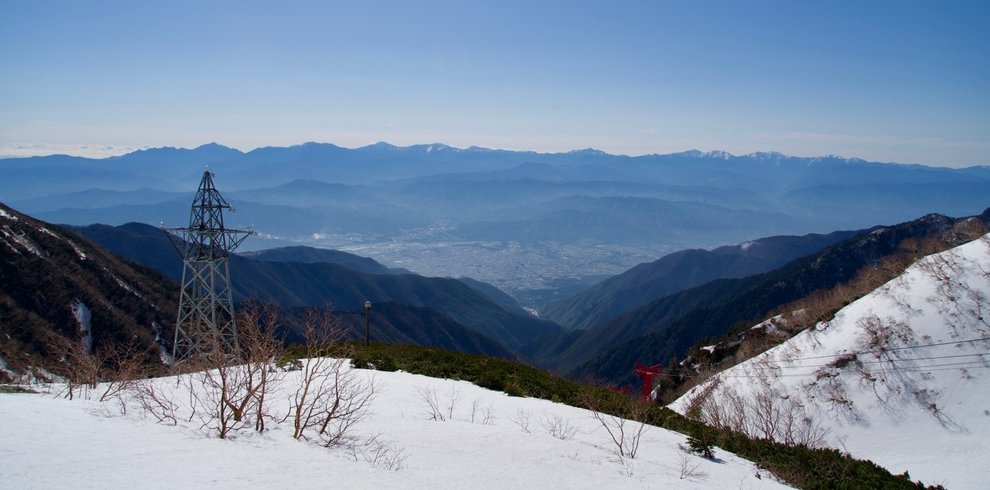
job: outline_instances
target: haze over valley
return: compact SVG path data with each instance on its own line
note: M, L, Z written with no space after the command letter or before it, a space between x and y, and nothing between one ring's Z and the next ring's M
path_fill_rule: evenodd
M230 225L253 226L261 235L245 244L246 250L298 245L345 250L430 277L469 277L496 285L536 312L549 301L572 294L603 279L678 250L736 244L763 237L862 229L878 224L892 224L932 212L955 216L978 214L990 200L990 170L980 167L958 169L877 163L834 157L800 158L773 153L733 156L724 152L697 152L631 157L586 150L557 154L451 147L438 144L398 147L382 144L353 149L308 142L299 146L260 149L245 153L213 143L193 149L157 148L106 159L88 159L57 156L0 160L11 177L0 184L0 196L16 208L50 222L83 225L98 223L117 225L129 222L181 224L188 218L188 205L201 169L209 168L237 212L228 218Z

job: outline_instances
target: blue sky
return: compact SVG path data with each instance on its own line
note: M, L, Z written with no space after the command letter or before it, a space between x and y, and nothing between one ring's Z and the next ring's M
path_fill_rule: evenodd
M669 153L693 148L734 152L775 151L796 155L836 154L873 160L963 166L990 162L990 2L803 2L662 2L552 2L548 1L354 2L81 2L0 0L0 155L61 152L93 155L149 146L193 147L211 141L243 149L318 141L354 147L384 140L399 145L434 143L558 152L589 147L622 154Z

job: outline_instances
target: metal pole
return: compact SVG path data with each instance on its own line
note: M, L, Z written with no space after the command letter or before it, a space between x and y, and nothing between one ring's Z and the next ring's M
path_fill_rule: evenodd
M370 316L371 306L372 306L370 301L366 301L364 305L366 313L366 346L370 346Z

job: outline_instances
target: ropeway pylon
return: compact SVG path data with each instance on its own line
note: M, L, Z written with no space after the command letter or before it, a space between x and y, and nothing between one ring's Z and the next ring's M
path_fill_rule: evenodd
M183 259L183 270L180 296L172 355L172 365L188 359L201 358L222 349L225 355L237 356L239 347L232 297L228 257L247 237L256 234L253 230L226 229L224 225L223 212L231 207L215 188L212 173L206 170L192 204L188 228L170 228L162 227Z

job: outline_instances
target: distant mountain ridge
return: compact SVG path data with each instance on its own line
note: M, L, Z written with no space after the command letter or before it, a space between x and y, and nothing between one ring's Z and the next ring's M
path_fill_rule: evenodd
M710 251L698 249L684 250L667 255L654 262L641 264L621 274L612 277L572 297L553 302L541 312L541 316L572 329L587 329L629 310L663 297L717 279L743 277L771 270L791 260L814 252L859 233L854 231L843 231L823 235L811 234L800 237L782 236L759 239L732 246L723 246Z
M243 253L242 256L257 260L276 262L325 263L334 263L356 271L372 274L387 274L395 272L372 259L359 256L341 251L298 246L290 246Z
M990 171L982 167L953 169L912 164L878 163L834 156L795 157L769 152L738 156L723 152L701 152L696 150L662 155L652 154L632 157L591 150L556 153L525 152L476 148L460 149L441 144L400 147L381 143L350 149L327 143L310 143L286 147L266 147L244 152L213 143L192 149L172 148L154 148L103 159L94 159L56 155L44 157L12 158L0 161L0 168L34 169L73 168L80 172L114 170L181 182L193 177L206 166L223 175L228 189L239 190L251 179L259 187L278 185L300 178L342 183L369 183L378 180L397 180L443 174L506 171L532 165L548 165L569 172L585 167L607 169L613 174L611 180L623 181L638 177L646 181L694 186L702 183L722 187L747 187L746 181L759 183L766 189L792 189L817 185L860 183L950 182L990 176ZM0 196L8 201L21 199L10 186L2 185ZM734 180L723 180L731 175Z
M268 147L242 152L213 144L193 149L158 148L102 160L58 156L0 160L0 199L42 220L69 224L182 223L188 220L188 205L204 166L217 174L217 185L239 212L228 217L233 226L254 226L265 237L248 246L257 249L298 244L359 251L390 267L397 265L429 276L472 277L500 288L531 309L541 310L561 281L590 282L683 249L716 247L771 236L823 233L901 222L932 212L950 216L979 214L990 202L990 168L957 169L883 163L831 156L807 158L765 152L739 156L723 152L692 151L662 155L622 156L589 149L558 153L451 147L440 143L399 147L383 143L352 149L326 143L308 143L289 147Z

